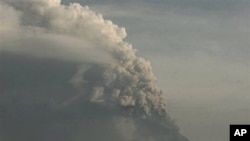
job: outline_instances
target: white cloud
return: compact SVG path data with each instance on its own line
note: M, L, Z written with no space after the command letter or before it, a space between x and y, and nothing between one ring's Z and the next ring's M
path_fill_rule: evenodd
M100 10L107 17L125 26L129 35L126 40L133 43L139 54L151 60L154 72L158 78L158 82L165 92L168 98L169 110L180 125L181 132L190 137L191 140L220 140L227 141L228 137L227 133L229 124L236 123L249 123L249 114L245 114L249 109L247 105L249 102L248 94L250 81L249 74L249 55L250 51L248 38L250 34L248 25L249 21L249 1L233 1L229 0L225 1L216 0L206 1L185 0L167 1L157 3L137 2L127 3L127 7L122 4L104 5L93 3L93 7ZM119 13L111 12L119 9Z
M2 87L0 87L2 99L0 104L10 108L3 109L12 114L12 118L8 117L4 123L7 127L3 129L5 134L1 136L6 138L11 141L22 140L32 141L57 140L67 141L68 140L93 140L146 141L166 140L173 141L186 141L188 140L179 133L178 129L167 113L166 100L162 92L155 84L155 78L149 61L137 56L135 51L130 44L124 41L126 34L125 29L114 24L111 21L103 19L102 15L95 13L86 6L84 7L77 3L74 3L67 6L61 5L59 0L23 0L19 1L13 0L10 1L2 0L0 5L8 7L3 9L6 15L13 15L1 31L0 57L2 57L1 63L4 72L0 71ZM129 126L116 125L124 120L129 121ZM59 69L64 65L74 67L70 68ZM123 132L131 129L133 133L126 134ZM76 71L76 65L82 66ZM123 136L134 135L131 137L125 137ZM13 24L7 24L10 22L16 22ZM28 127L23 130L23 126ZM78 73L73 74L74 70Z

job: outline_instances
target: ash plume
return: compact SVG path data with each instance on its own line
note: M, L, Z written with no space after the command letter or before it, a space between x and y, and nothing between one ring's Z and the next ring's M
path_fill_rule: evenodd
M5 127L0 131L4 131L0 134L2 140L7 141L17 141L21 140L32 141L52 141L56 140L67 141L78 141L82 140L95 141L188 141L188 140L179 133L178 128L168 115L166 105L166 99L163 93L155 84L155 78L149 61L137 56L135 51L132 45L122 40L126 37L126 33L125 28L119 27L88 8L77 3L73 3L69 5L62 5L59 0L0 0L0 13L6 13L0 15L0 62L1 66L0 77L0 82L1 104L5 105L8 114L5 121Z

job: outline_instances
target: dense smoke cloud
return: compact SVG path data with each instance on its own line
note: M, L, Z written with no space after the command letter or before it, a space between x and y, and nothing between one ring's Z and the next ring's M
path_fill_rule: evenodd
M150 63L143 58L136 56L136 52L131 45L123 41L126 36L125 28L121 28L109 21L103 19L102 15L94 13L87 6L83 7L80 4L74 3L67 6L60 4L60 0L0 0L0 13L6 13L0 15L0 59L1 69L0 73L1 113L2 128L1 129L1 139L5 141L17 141L21 140L34 141L52 141L56 140L67 141L78 141L82 140L97 141L108 141L112 140L117 141L187 141L186 138L179 134L178 129L168 115L166 108L166 100L161 90L155 84L155 78Z

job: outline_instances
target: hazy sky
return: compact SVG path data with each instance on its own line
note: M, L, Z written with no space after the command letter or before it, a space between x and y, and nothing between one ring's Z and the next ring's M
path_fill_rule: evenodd
M250 33L249 0L125 0L62 0L63 4L77 2L89 6L91 10L76 4L66 7L59 4L60 0L0 0L0 18L0 66L1 115L5 104L12 117L6 118L7 129L1 128L11 140L16 140L28 138L32 141L36 138L40 140L99 140L106 136L105 140L156 140L170 138L184 140L181 135L171 133L178 133L175 126L166 114L165 101L159 88L154 85L154 77L149 62L137 56L132 48L138 49L138 55L143 57L150 61L158 83L167 98L167 110L180 128L180 132L192 141L229 141L229 124L250 124L249 94L250 88L250 46ZM134 114L131 118L129 114L124 115L123 111ZM97 15L92 11L100 13L104 16ZM24 125L27 129L21 131ZM42 124L36 120L46 122ZM104 21L108 18L112 21ZM18 136L12 136L14 132ZM100 136L94 135L99 132ZM5 137L0 135L0 139Z
M250 88L250 55L249 39L250 35L250 22L249 11L250 1L246 0L158 0L151 1L147 0L77 0L83 4L89 5L91 9L103 13L104 17L110 19L115 23L126 28L128 35L126 39L129 42L138 50L138 54L150 60L154 71L158 79L158 83L163 89L168 98L168 108L172 116L180 126L181 132L193 141L227 141L229 137L229 124L250 124L250 110L249 106L250 98L249 94Z

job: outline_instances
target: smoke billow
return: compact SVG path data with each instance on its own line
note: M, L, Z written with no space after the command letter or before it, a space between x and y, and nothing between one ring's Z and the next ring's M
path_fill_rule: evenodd
M136 52L131 45L123 41L126 36L126 32L124 28L119 27L108 20L104 20L102 16L92 11L86 6L84 7L77 3L73 3L69 5L61 5L59 0L0 0L0 86L1 106L0 110L1 128L0 139L4 141L18 141L22 140L31 141L53 141L57 140L66 141L101 141L189 141L180 134L177 127L168 115L166 108L166 100L162 92L155 84L155 78L149 62L143 58L136 56Z

